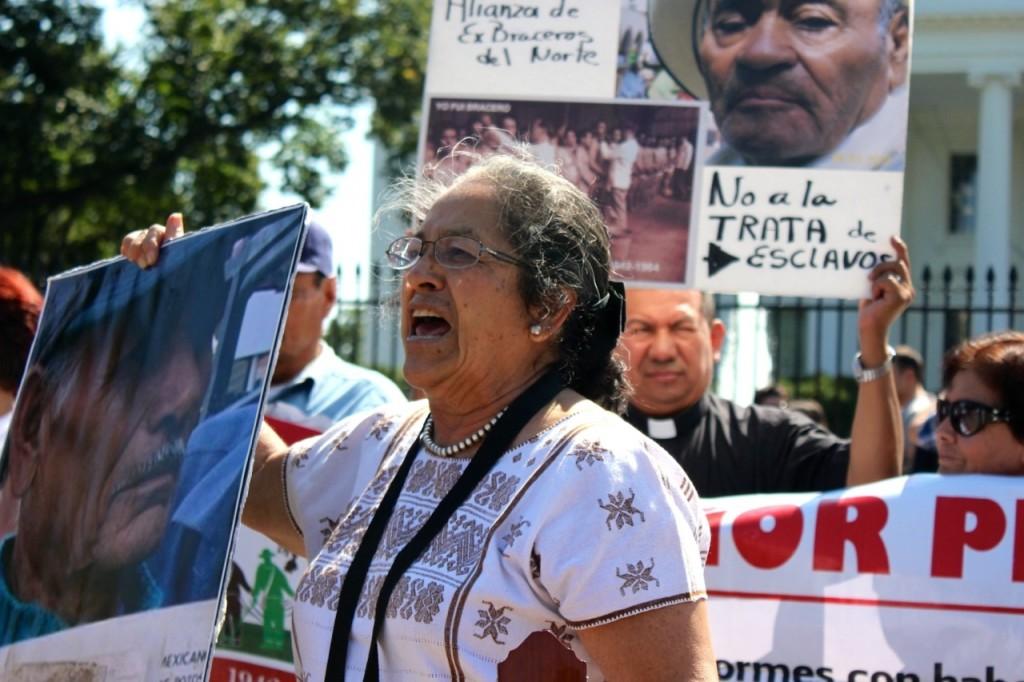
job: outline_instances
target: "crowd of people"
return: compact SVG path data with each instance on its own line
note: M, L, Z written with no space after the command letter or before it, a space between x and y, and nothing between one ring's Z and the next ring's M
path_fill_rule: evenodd
M300 672L310 679L389 678L402 671L493 680L496 665L533 632L552 632L587 666L593 679L715 680L703 571L712 539L699 498L744 493L829 490L894 477L906 470L905 429L926 430L919 416L928 398L904 374L909 350L887 347L888 332L915 295L907 248L894 238L895 258L870 272L871 294L859 308L858 394L851 439L842 439L787 405L780 390L760 396L778 404L742 407L711 393L711 380L727 329L715 314L713 298L698 291L627 289L612 280L608 219L577 182L522 154L489 154L458 175L436 174L400 186L400 203L416 224L387 248L388 263L403 275L400 296L405 379L426 399L408 403L389 382L339 361L319 339L320 326L335 298L329 239L320 227L311 228L295 283L269 414L311 418L324 434L288 445L266 424L260 434L243 522L310 563L294 592L293 643ZM1008 332L966 341L948 354L934 417L938 470L1024 475L1024 333ZM144 267L157 262L159 245L184 231L178 216L125 237L121 252ZM23 463L12 475L31 484ZM185 365L203 370L199 355ZM171 344L187 356L188 344Z

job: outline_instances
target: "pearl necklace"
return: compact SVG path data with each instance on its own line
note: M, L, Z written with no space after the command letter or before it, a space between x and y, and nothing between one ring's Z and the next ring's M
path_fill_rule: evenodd
M456 444L448 446L441 446L434 441L432 436L434 428L432 415L428 415L425 426L420 435L420 440L425 449L435 456L448 458L470 447L482 439L491 429L508 409L507 407L501 410L488 422L472 434Z

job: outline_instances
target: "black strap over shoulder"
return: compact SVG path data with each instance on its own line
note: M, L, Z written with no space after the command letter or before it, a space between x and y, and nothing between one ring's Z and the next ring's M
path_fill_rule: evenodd
M450 491L443 498L422 527L398 554L384 580L376 602L371 643L364 680L379 680L379 664L377 640L384 623L387 606L394 589L403 574L422 553L451 517L493 467L533 416L562 390L563 384L556 370L544 375L511 403L506 411L484 438L480 447ZM419 448L419 437L412 445L389 487L364 536L343 582L325 675L325 681L343 681L349 640L357 606L371 563L388 524Z

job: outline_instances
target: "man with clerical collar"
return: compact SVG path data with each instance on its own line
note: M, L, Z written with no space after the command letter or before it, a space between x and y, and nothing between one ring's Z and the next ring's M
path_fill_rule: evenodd
M663 64L676 81L694 96L708 100L724 142L708 161L711 165L748 166L794 166L820 168L903 170L905 159L910 37L908 0L650 0L651 38Z
M853 362L859 387L851 439L842 439L819 427L799 413L763 406L742 407L709 393L715 363L719 358L726 331L724 324L715 318L713 298L695 290L628 289L626 327L619 343L635 393L625 418L671 453L687 472L702 497L752 493L825 490L871 482L899 474L902 455L902 429L900 407L891 371L893 351L886 345L888 329L913 299L909 262L903 241L892 240L899 259L878 265L871 273L871 298L861 302L858 320L860 351Z

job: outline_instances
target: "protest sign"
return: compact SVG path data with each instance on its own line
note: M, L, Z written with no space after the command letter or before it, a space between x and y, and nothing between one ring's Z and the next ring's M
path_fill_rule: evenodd
M1024 499L1018 477L915 475L824 494L753 495L704 500L712 528L712 548L706 569L712 630L720 680L768 680L910 682L1018 682L1024 678Z
M824 297L869 297L869 273L878 263L895 258L889 237L898 236L902 189L902 173L859 171L809 173L800 169L704 166L697 244L691 256L696 258L694 285L706 291L730 292L755 290L763 294L791 295L796 294Z
M226 594L225 614L219 633L209 677L211 682L240 682L247 679L269 682L291 682L294 678L290 611L295 588L307 565L305 558L296 556L261 534L239 524L237 530ZM265 420L286 443L291 444L303 439L319 435L320 431L310 428L306 424L287 421L267 415Z
M696 248L689 255L703 266L695 269L694 286L713 292L755 291L763 294L858 298L867 296L870 265L895 255L888 238L899 233L906 148L912 1L845 0L816 5L813 17L777 11L769 2L754 1L744 10L721 0L652 0L643 8L623 2L620 43L632 48L619 75L618 93L650 98L695 97L710 102L714 129L701 179ZM805 194L814 193L822 203L806 204Z
M427 105L428 116L422 131L422 161L426 173L463 173L480 158L524 149L589 195L600 209L611 238L612 266L617 277L636 284L681 285L688 280L687 255L694 201L691 192L695 170L693 163L703 141L704 104L689 102L662 103L603 100L550 100L430 98Z
M0 602L0 679L201 680L207 673L225 568L257 425L305 222L305 206L298 205L196 232L164 245L157 266L145 270L118 258L51 278L2 463L3 481L0 495L20 505L17 522L3 542ZM253 301L262 309L263 324L252 321Z
M427 94L519 96L609 97L614 87L616 30L618 9L616 2L595 2L591 0L536 0L522 3L491 2L487 0L438 0L434 2L429 51Z
M700 101L710 104L709 130L689 152L691 176L670 192L693 197L693 221L681 264L672 267L680 243L656 231L632 236L630 251L659 254L657 259L617 255L624 280L682 284L720 292L755 291L764 294L857 297L866 295L869 263L896 256L887 237L899 234L907 122L911 1L844 0L815 6L820 15L809 30L794 13L780 16L775 33L764 28L778 13L771 3L755 0L746 11L720 0L597 0L585 3L556 0L531 3L491 3L472 0L440 0L434 4L425 110L432 99L460 100L552 97L569 100L617 97L621 100ZM788 242L788 221L778 227L785 241L771 238L777 221L823 220L826 230ZM737 176L753 196L748 205L725 206ZM809 182L834 204L798 205ZM480 112L485 127L505 128L497 112ZM786 48L757 50L763 35L769 46L785 41ZM473 136L472 125L453 128L456 136ZM524 120L509 136L528 136ZM622 228L614 216L608 219L611 233ZM557 59L540 59L541 52L562 55ZM712 191L716 176L725 195ZM771 201L788 195L789 207ZM731 219L737 222L732 232L724 228ZM644 173L634 165L633 178Z

